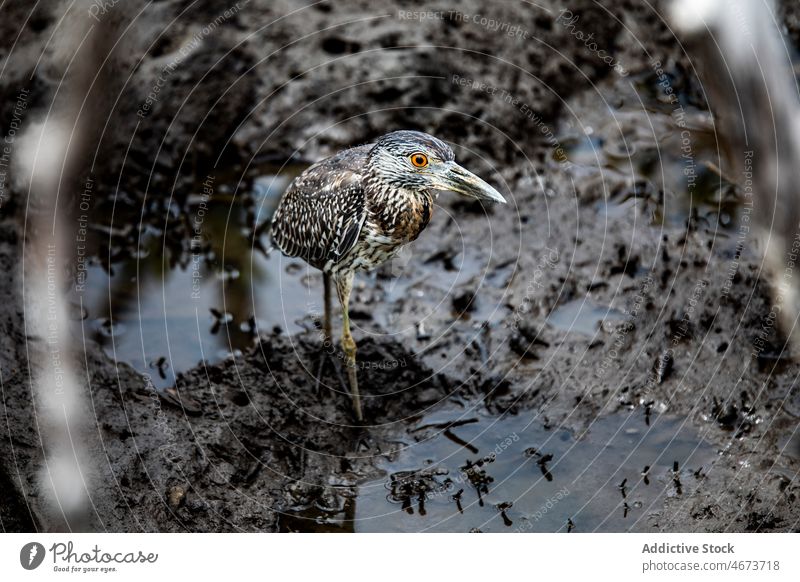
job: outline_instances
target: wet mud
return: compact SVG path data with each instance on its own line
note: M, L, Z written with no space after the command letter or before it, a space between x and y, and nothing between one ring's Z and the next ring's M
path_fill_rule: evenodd
M86 384L82 441L88 452L86 518L67 525L48 509L40 488L44 454L30 378L47 346L25 333L22 294L23 225L30 214L23 191L9 187L0 218L2 418L0 521L4 530L209 531L560 531L797 531L800 455L796 352L770 317L772 298L755 238L740 233L749 202L736 176L726 174L713 122L694 68L661 19L660 4L573 2L566 16L556 4L458 2L422 19L417 7L371 2L301 4L253 0L208 34L200 45L182 56L181 43L221 14L212 2L163 1L139 16L120 5L109 14L121 27L135 21L113 57L120 74L107 109L111 129L96 141L105 155L83 174L94 180L86 286L70 288L79 369ZM423 129L453 144L458 161L496 185L510 204L486 208L442 193L429 228L407 251L375 273L358 275L351 303L365 421L357 426L352 417L341 350L321 338L322 275L269 249L268 218L287 182L315 159L397 128ZM62 64L51 52L28 83L43 41L58 21L46 5L31 16L15 47L9 41L29 7L2 7L20 18L2 18L1 127L9 128L15 96L23 84L32 90L28 120L46 109ZM178 64L144 117L138 114L160 70L171 62ZM785 2L780 11L796 43L797 10ZM614 60L610 65L582 40L589 34Z

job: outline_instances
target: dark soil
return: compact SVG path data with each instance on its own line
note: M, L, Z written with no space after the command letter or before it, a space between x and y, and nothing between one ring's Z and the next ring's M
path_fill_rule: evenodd
M796 531L800 522L800 449L794 436L800 415L796 363L779 330L762 331L772 302L755 243L749 238L737 257L738 222L722 224L721 204L694 201L686 215L672 211L681 198L655 182L651 168L639 182L610 162L577 163L588 125L595 145L608 154L630 139L629 126L645 132L632 139L641 152L659 145L649 124L669 127L669 109L621 122L633 87L656 102L659 88L650 61L660 60L684 106L710 124L694 69L658 13L635 0L602 4L575 0L571 9L581 29L626 67L622 77L557 20L559 3L540 2L549 13L522 2L457 2L451 10L519 25L529 37L508 36L466 18L401 18L419 4L366 1L319 4L276 21L301 7L290 1L249 1L180 63L145 120L136 115L160 69L177 55L182 42L221 14L215 3L166 0L140 15L113 55L116 83L99 118L111 120L96 144L103 155L87 170L98 182L94 212L107 218L116 204L116 233L100 243L98 256L128 252L138 231L122 229L132 216L163 232L169 252L186 252L191 237L185 210L198 181L211 172L232 177L230 188L247 190L248 167L315 159L397 128L422 129L454 144L458 160L508 194L509 206L485 208L443 194L431 224L413 247L413 258L400 270L407 292L389 297L390 276L360 277L352 298L366 425L353 424L339 349L328 349L319 383L320 338L315 330L297 334L265 329L244 356L181 372L174 387L160 392L127 363L114 361L93 341L75 358L88 381L85 409L91 504L86 521L67 524L47 509L39 478L44 456L29 379L42 347L24 333L20 275L25 193L11 189L0 216L0 371L3 405L0 453L1 525L5 531L76 529L118 531L273 531L304 528L293 516L303 507L346 512L360 482L385 478L380 461L393 455L421 418L448 402L471 402L489 416L530 415L540 423L580 433L597 417L633 410L645 420L664 413L685 418L720 455L696 488L669 497L636 526L649 531ZM7 128L16 93L23 84L33 91L30 120L48 107L62 63L51 46L30 83L26 80L57 18L57 2L26 20L28 7L19 3L0 9L0 57L7 66L0 80L0 125ZM592 335L570 332L547 321L556 308L588 296L594 304L628 315L608 320ZM461 267L466 274L457 287L443 292L429 281L431 272ZM123 29L136 14L120 2L108 17ZM713 134L713 124L696 130L695 150L699 166L709 150L699 140ZM454 75L504 90L517 101L453 81ZM787 2L782 11L796 43L797 8ZM656 161L680 158L680 148L664 143ZM12 48L19 23L28 23Z

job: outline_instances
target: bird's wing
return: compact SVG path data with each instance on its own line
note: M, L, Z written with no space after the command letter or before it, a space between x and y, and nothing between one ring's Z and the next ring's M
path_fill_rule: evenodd
M284 194L274 215L272 223L272 237L274 243L285 255L302 258L314 267L321 268L330 261L336 263L355 245L366 216L366 204L363 183L363 174L370 146L359 146L345 151L312 165L296 178Z

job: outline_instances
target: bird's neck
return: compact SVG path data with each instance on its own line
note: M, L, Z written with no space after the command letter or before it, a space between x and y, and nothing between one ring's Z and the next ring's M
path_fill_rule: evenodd
M393 187L382 183L376 183L367 188L367 202L370 222L375 232L384 237L393 244L406 244L416 239L429 223L433 212L433 194L427 191Z
M398 244L404 244L415 240L427 226L432 216L434 204L434 197L430 191L386 187L375 189L368 197L369 210L373 224L380 233Z

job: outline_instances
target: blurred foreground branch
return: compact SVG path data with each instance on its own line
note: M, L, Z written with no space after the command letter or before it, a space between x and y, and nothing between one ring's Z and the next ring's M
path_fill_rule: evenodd
M800 254L800 208L798 190L800 183L800 99L790 60L791 47L782 35L772 0L733 2L722 0L675 0L671 7L671 20L685 36L690 54L699 66L701 79L722 141L729 174L737 178L744 191L746 206L739 225L739 232L749 232L751 212L755 222L755 232L764 246L767 275L770 279L774 298L771 312L764 315L765 326L777 320L796 346L800 336L796 324L800 308L800 280L795 272Z

